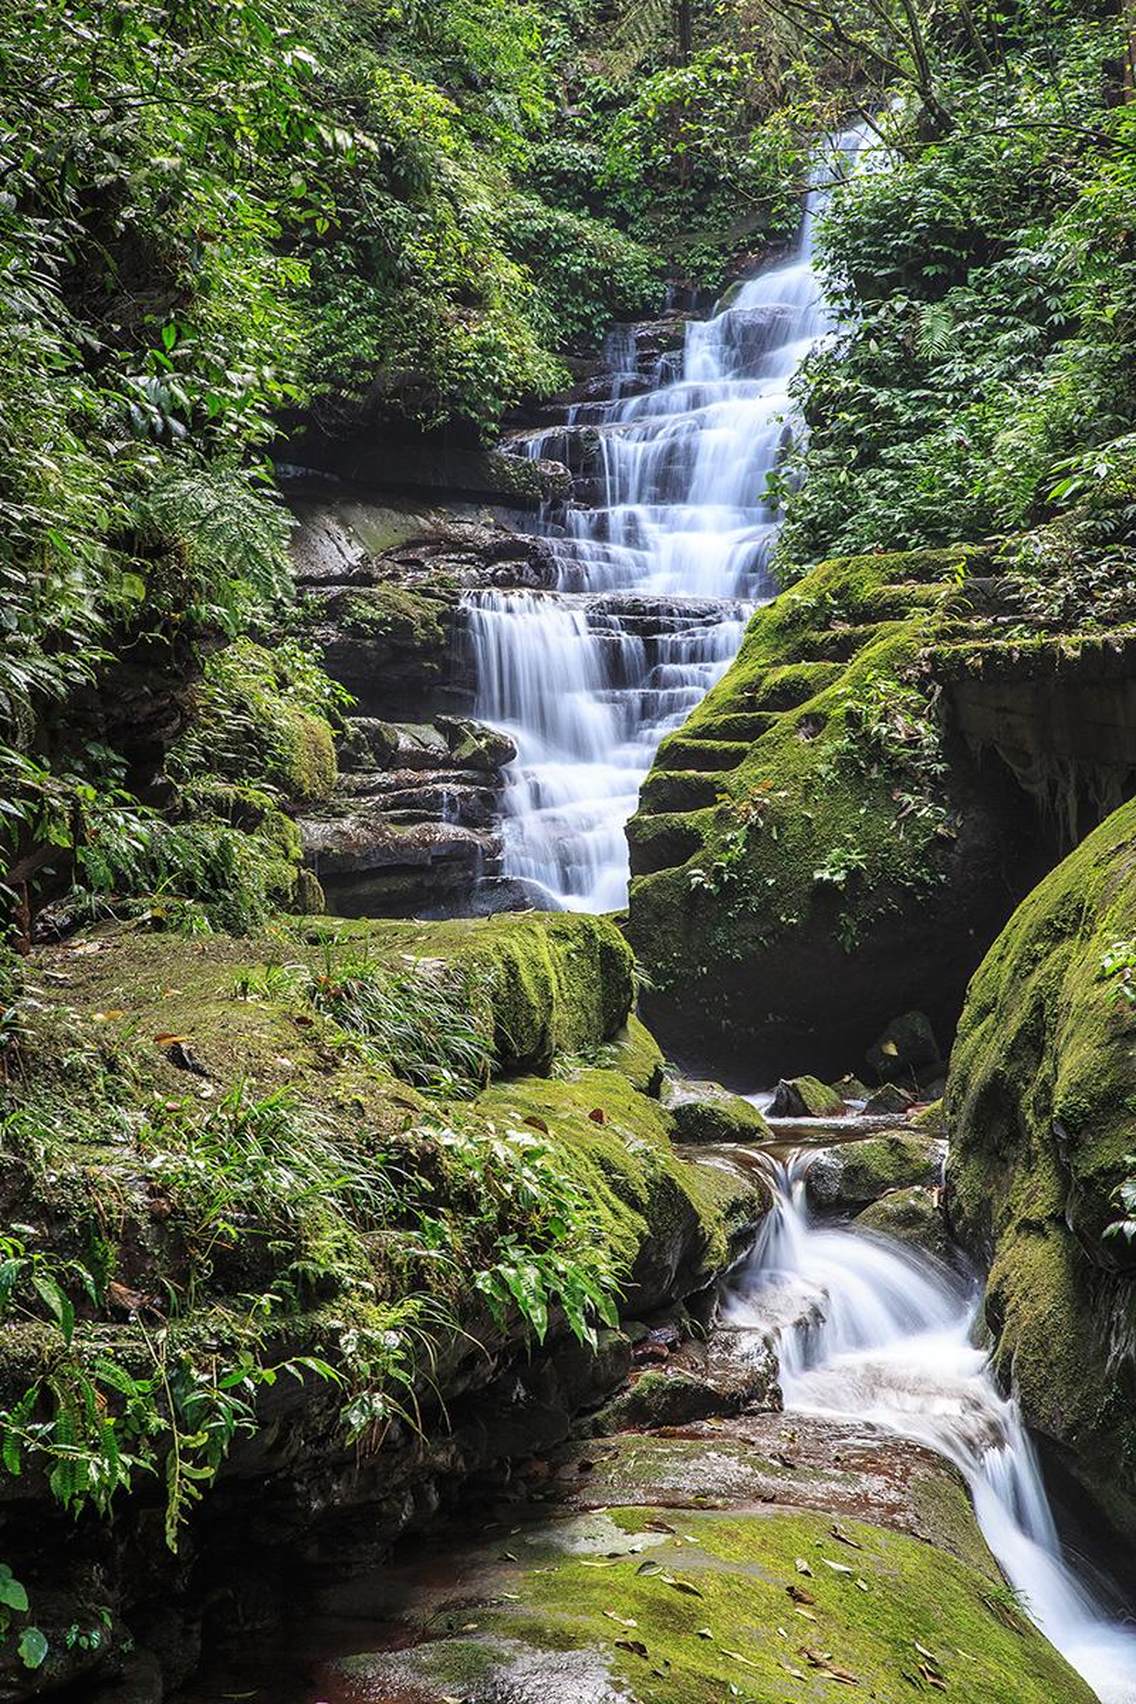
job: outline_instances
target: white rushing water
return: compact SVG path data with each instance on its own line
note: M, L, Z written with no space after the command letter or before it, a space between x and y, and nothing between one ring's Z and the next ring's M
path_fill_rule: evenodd
M771 1161L776 1204L729 1302L726 1316L739 1325L780 1322L779 1339L785 1412L850 1418L923 1442L956 1464L968 1482L983 1535L1031 1617L1107 1704L1136 1702L1136 1626L1115 1621L1064 1560L1035 1455L1016 1404L1000 1396L983 1352L972 1343L977 1296L965 1294L933 1261L889 1239L810 1219L803 1194L808 1154L798 1154L785 1165Z
M593 430L597 506L572 506L551 539L558 578L550 591L486 591L466 595L467 631L477 686L475 715L512 735L519 750L505 793L503 876L525 881L542 902L594 912L618 908L627 900L628 859L624 828L661 737L678 726L726 669L738 649L749 613L773 592L767 566L778 518L761 497L788 444L788 384L807 351L830 326L813 264L813 226L829 189L810 190L793 258L746 281L713 318L688 325L682 357L661 357L654 388L640 395L630 327L612 342L614 400L568 410L569 431ZM817 185L855 158L862 132L837 137L818 162ZM526 454L556 456L564 445L564 426L528 437Z

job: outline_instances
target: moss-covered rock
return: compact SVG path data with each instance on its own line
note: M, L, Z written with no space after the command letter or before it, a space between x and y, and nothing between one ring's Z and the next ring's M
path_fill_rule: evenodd
M925 1185L891 1190L857 1214L854 1222L857 1227L909 1244L945 1264L951 1264L955 1252L948 1230L939 1190Z
M839 1091L809 1074L782 1080L778 1084L769 1107L769 1116L777 1118L826 1118L839 1117L844 1111L844 1101Z
M329 674L349 690L365 713L402 719L427 707L446 680L452 661L452 634L461 591L456 583L437 582L419 587L390 582L367 586L333 586L321 589L312 612L312 636Z
M1043 881L1015 913L973 979L952 1055L945 1112L952 1146L947 1180L950 1222L975 1256L990 1269L987 1316L996 1337L996 1367L1017 1388L1029 1423L1075 1449L1083 1470L1136 1495L1136 1391L1134 1259L1130 1244L1104 1234L1117 1213L1113 1191L1133 1169L1127 1157L1136 1150L1136 1021L1127 995L1136 911L1136 804L1116 811Z
M793 1505L793 1474L782 1472L770 1507L697 1507L697 1494L677 1492L659 1506L641 1503L531 1526L505 1557L500 1542L464 1552L440 1578L438 1565L391 1581L391 1600L402 1620L396 1649L356 1654L320 1670L320 1683L337 1696L435 1704L457 1696L477 1704L538 1696L556 1704L713 1704L732 1696L772 1704L829 1698L838 1685L891 1704L914 1690L940 1690L968 1704L1091 1704L1093 1694L1015 1607L975 1527L961 1483L931 1457L911 1452L904 1484L886 1480L891 1498L860 1495L860 1518L842 1517L836 1538L831 1510ZM625 1440L617 1453L647 1460L669 1447L647 1440ZM734 1440L713 1432L698 1441L725 1465Z
M867 1051L867 1061L877 1076L885 1081L901 1079L908 1080L921 1071L939 1066L941 1053L929 1019L923 1012L910 1011L891 1021Z
M672 1117L674 1133L678 1140L690 1143L762 1143L770 1138L769 1127L761 1113L747 1100L710 1081L670 1078L664 1086L662 1099Z
M628 933L657 990L656 1009L664 1020L680 1009L683 1032L748 1043L757 1065L775 1069L847 1069L895 1014L918 1006L944 1034L951 1030L968 976L1012 904L1004 875L1029 809L983 779L960 751L945 745L919 658L954 608L966 551L945 549L845 558L823 563L753 617L736 661L678 732L663 740L628 830L633 859Z
M892 1134L845 1142L817 1151L811 1159L806 1177L806 1191L811 1205L822 1210L853 1210L877 1200L891 1190L918 1185L929 1187L938 1183L944 1156L944 1145L930 1136L902 1131Z
M107 927L38 954L26 967L18 1056L6 1050L0 1092L0 1195L7 1215L61 1288L28 1286L0 1351L0 1409L26 1398L43 1418L43 1452L27 1444L20 1479L4 1478L6 1531L39 1603L58 1579L66 1616L49 1624L53 1641L77 1618L82 1570L97 1570L100 1598L128 1628L141 1595L179 1602L202 1531L190 1523L176 1562L135 1535L162 1529L169 1390L241 1389L231 1453L214 1488L191 1411L179 1409L184 1457L222 1530L227 1498L256 1497L259 1530L279 1519L316 1559L336 1509L366 1508L366 1543L377 1551L469 1477L564 1442L574 1414L603 1402L630 1368L629 1338L601 1325L622 1307L636 1314L706 1290L751 1237L769 1201L763 1184L689 1162L675 1149L669 1114L605 1056L629 1045L640 1063L653 1057L648 1036L627 1031L632 986L629 949L610 921L560 914L441 924L279 920L259 938L184 937L141 927ZM124 1480L107 1526L87 1507L78 1575L39 1536L50 1523L73 1530L47 1489L57 1411L68 1456L97 1457L111 1427ZM78 1317L64 1334L53 1298L67 1293ZM161 1319L163 1379L158 1381L151 1323ZM367 1449L353 1445L348 1419L361 1410ZM137 1382L127 1434L121 1397L127 1379ZM272 1370L289 1361L296 1376L278 1380Z
M621 1072L640 1093L657 1098L663 1085L665 1070L665 1058L659 1045L648 1029L635 1015L631 1013L624 1028L616 1033L609 1045L608 1058L612 1069Z

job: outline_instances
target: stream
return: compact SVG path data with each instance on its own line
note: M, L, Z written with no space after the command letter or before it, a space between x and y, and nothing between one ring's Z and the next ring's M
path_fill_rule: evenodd
M1117 1621L1065 1559L1035 1454L1015 1402L1003 1398L994 1384L984 1351L973 1343L980 1295L966 1292L932 1261L890 1239L831 1223L812 1223L803 1195L809 1150L801 1150L784 1160L768 1160L775 1204L724 1308L725 1322L758 1328L771 1319L800 1321L777 1329L785 1412L856 1420L924 1443L954 1463L968 1482L980 1528L1024 1609L1106 1704L1136 1702L1136 1626Z
M558 583L549 591L482 591L466 594L467 633L478 690L473 714L513 737L519 756L506 775L502 875L522 883L533 904L589 911L617 910L627 902L628 853L624 830L656 748L725 672L740 645L748 617L775 589L767 567L779 520L762 496L789 443L789 381L812 346L831 326L813 264L813 232L834 178L853 163L865 133L856 129L836 138L820 158L790 261L746 280L712 318L688 323L682 355L659 358L651 390L626 396L635 378L634 339L618 335L610 344L613 399L567 409L564 423L525 437L517 448L534 458L559 454L566 439L594 433L599 499L595 507L572 506L563 524L549 530Z

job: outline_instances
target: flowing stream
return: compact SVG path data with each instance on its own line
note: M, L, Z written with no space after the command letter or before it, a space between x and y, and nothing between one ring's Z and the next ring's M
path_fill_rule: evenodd
M1136 1626L1115 1621L1064 1558L1034 1452L1015 1402L1001 1397L988 1370L986 1354L972 1343L978 1296L965 1294L933 1261L888 1239L810 1219L804 1196L807 1150L784 1162L770 1161L775 1205L727 1306L732 1323L754 1326L778 1320L782 1383L786 1412L849 1418L924 1442L958 1466L970 1488L983 1535L1029 1614L1106 1704L1136 1702Z
M556 587L547 591L484 591L466 595L467 632L477 684L476 716L508 731L519 747L505 794L503 876L523 883L532 903L592 911L616 909L626 901L628 866L624 828L660 738L682 722L735 656L750 612L773 592L767 566L778 518L761 497L788 444L789 382L811 345L830 327L813 264L813 227L828 192L818 181L854 159L863 135L857 130L835 139L818 164L792 259L745 282L713 318L688 324L683 352L657 361L653 387L640 395L633 333L628 329L611 344L613 399L569 409L564 424L527 436L520 448L531 456L587 453L597 488L596 507L572 506L550 537L556 569Z

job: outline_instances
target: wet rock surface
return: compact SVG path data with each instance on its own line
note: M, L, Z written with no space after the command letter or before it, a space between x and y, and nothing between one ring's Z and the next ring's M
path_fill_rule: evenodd
M880 1199L891 1190L916 1186L933 1187L940 1182L947 1146L934 1137L904 1128L886 1134L844 1142L837 1146L818 1149L811 1157L806 1175L806 1193L810 1206L819 1211L854 1211Z
M747 1100L730 1092L713 1081L670 1077L663 1086L662 1099L672 1117L676 1139L689 1143L761 1143L769 1138L769 1127L761 1113Z
M1006 1599L996 1568L974 1525L964 1489L950 1468L923 1448L847 1424L757 1415L568 1446L548 1458L512 1501L489 1507L476 1535L445 1549L423 1548L400 1566L325 1587L312 1606L307 1637L287 1640L269 1685L277 1704L534 1704L707 1704L718 1698L821 1700L839 1684L888 1702L929 1687L928 1673L966 1704L1089 1704L1091 1693ZM224 1674L228 1685L266 1679L234 1660Z
M327 810L300 823L306 862L319 879L332 910L344 915L379 914L390 915L442 907L465 911L476 888L495 874L500 847L497 831L504 766L513 760L516 748L507 736L465 718L441 717L428 724L391 723L372 717L351 717L341 744L341 777Z

